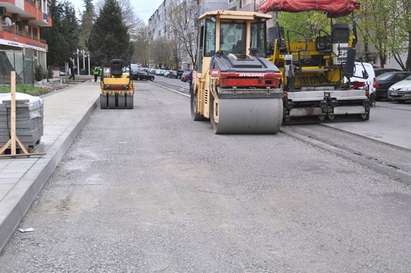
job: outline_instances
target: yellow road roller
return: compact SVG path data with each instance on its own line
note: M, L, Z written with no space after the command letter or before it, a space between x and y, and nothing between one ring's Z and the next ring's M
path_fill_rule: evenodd
M266 53L266 20L271 18L270 15L254 12L221 10L204 13L199 19L199 26L200 40L198 44L198 64L196 69L193 73L193 81L190 89L191 97L191 114L194 121L206 119L210 121L216 134L253 134L260 133L273 134L279 132L283 117L283 93L281 89L281 73L275 65L264 58Z
M124 62L119 59L113 59L109 68L108 71L103 71L103 73L100 85L101 85L100 104L101 109L134 109L134 87L133 82L128 73L124 73Z

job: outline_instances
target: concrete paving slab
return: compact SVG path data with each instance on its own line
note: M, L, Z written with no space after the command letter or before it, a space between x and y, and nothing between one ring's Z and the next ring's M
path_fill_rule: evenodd
M19 224L39 192L51 176L60 160L84 125L89 115L95 108L97 100L99 96L99 85L88 82L44 97L44 135L39 150L46 152L46 155L40 158L33 158L0 160L0 250L3 248Z
M0 199L1 201L12 188L15 184L13 183L3 183L5 184L0 184Z
M325 124L327 126L362 136L392 145L411 150L411 119L409 118L411 109L411 104L398 105L387 102L378 102L376 107L371 110L371 119L367 122L345 122Z

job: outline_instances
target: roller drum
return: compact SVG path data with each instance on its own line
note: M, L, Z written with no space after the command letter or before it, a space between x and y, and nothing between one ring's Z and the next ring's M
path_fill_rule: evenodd
M279 132L283 118L283 102L281 98L260 98L252 99L243 98L239 99L220 99L218 107L218 122L213 122L214 129L217 134L274 134Z

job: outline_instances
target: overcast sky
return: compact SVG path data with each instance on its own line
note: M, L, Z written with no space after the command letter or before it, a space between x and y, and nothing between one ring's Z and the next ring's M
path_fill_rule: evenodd
M136 14L142 19L147 22L149 18L152 14L159 6L163 0L131 0L130 2L133 4ZM82 10L83 6L83 0L71 0L72 4L73 2L76 7L76 10ZM99 0L94 0L95 3Z

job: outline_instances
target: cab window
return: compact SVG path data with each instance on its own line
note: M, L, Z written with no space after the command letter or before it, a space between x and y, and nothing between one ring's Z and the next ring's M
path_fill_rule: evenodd
M206 57L210 57L214 55L216 50L215 46L216 40L216 25L215 18L211 18L206 20L205 29L205 41L204 56Z
M246 55L246 26L244 23L222 22L221 24L220 39L221 43L220 45L220 49L223 53L228 54L230 53L238 55Z
M251 48L253 52L254 50L256 54L261 57L265 57L266 53L266 23L264 22L260 22L256 23L251 24Z

